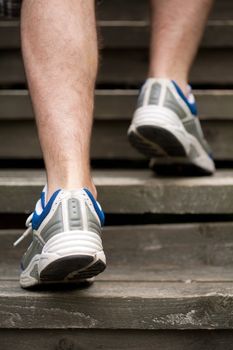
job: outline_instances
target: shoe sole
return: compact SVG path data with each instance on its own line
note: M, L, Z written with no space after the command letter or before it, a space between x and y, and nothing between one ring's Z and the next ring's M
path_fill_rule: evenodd
M45 284L50 284L59 283L57 284L77 283L89 281L105 270L106 264L103 257L99 258L88 255L74 255L60 258L47 265L46 268L39 273L39 259L36 257L32 260L29 266L26 270L21 273L20 279L20 283L21 287L25 289L33 287L38 285ZM105 257L103 251L101 255Z
M41 284L64 283L76 283L85 281L93 278L106 269L106 259L103 251L101 238L95 232L81 231L71 231L58 234L50 239L45 245L41 253L34 256L28 266L20 275L20 284L22 288L27 288Z
M179 172L181 174L200 175L211 175L215 172L215 167L212 160L195 137L187 132L180 121L178 121L178 127L174 126L174 116L172 116L170 125L169 122L169 116L166 116L166 123L161 122L162 118L155 118L154 115L148 119L141 114L136 122L133 121L128 132L128 138L133 147L150 159L152 159L149 166L159 173L163 173L167 171L170 175Z
M40 274L40 280L43 284L43 282L72 282L72 283L85 280L90 279L96 276L105 270L106 266L103 261L99 259L96 262L93 256L81 255L76 255L74 256L68 256L57 260L48 265Z

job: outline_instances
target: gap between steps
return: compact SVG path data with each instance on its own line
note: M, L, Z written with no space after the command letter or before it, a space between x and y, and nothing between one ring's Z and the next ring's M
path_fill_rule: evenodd
M126 89L136 89L136 90L140 89L140 88L144 82L143 83L143 80L141 84L135 83L128 83L124 82L114 83L106 83L96 84L96 90L111 90L118 89L122 90ZM223 84L219 84L213 83L205 84L191 83L193 89L196 90L220 90L233 89L233 83ZM27 84L23 83L3 83L5 84L0 84L0 90L12 89L23 90L28 89Z
M159 225L166 224L207 223L212 223L233 222L233 214L172 214L115 214L107 213L106 218L105 226L124 226L131 225L129 226L150 225L154 224ZM25 225L25 222L29 214L18 213L11 214L7 213L0 213L0 229L23 229Z
M120 170L129 169L148 169L148 159L142 160L118 159L95 159L91 161L92 170L105 169L115 169ZM25 170L32 169L39 169L44 170L44 161L41 159L17 159L11 158L13 159L0 159L0 170L8 169L6 170L17 169ZM216 160L215 163L217 169L233 169L233 160Z

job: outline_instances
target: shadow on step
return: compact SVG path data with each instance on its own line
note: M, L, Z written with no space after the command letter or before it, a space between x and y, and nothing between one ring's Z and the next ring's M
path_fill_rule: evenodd
M93 281L82 281L84 282L74 283L61 283L45 284L32 287L27 289L29 291L35 292L37 291L50 292L54 293L58 292L60 293L62 292L80 290L89 288L93 283Z
M105 226L112 226L135 225L141 225L162 224L185 223L226 222L233 222L233 214L190 214L186 215L174 214L151 214L147 213L145 214L106 214ZM28 216L27 214L14 214L0 213L0 229L24 229L26 220Z

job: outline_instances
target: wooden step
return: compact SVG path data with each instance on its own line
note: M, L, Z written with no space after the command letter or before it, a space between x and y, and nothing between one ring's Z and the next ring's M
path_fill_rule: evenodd
M148 50L136 49L113 50L109 49L102 52L102 62L100 71L97 79L98 84L128 84L134 86L138 85L144 80L147 75L148 63ZM233 49L201 49L194 64L191 74L190 80L192 84L204 84L221 85L225 86L233 84L233 77L229 72L233 71ZM1 51L0 70L0 85L5 86L3 85L25 84L25 78L21 55L19 50Z
M111 2L103 1L99 1L96 7L97 11L97 17L101 20L114 20L118 19L119 20L148 20L149 18L150 11L148 2L143 2L140 0L136 0L133 2L126 2L123 0L112 0ZM233 7L231 0L216 0L213 5L214 5L210 15L210 19L222 19L220 20L232 19Z
M219 329L232 329L232 302L233 282L219 283L191 283L165 282L161 283L151 282L105 282L101 281L97 282L88 289L64 288L48 288L43 291L22 291L16 281L1 281L0 292L0 303L1 307L0 318L0 328L17 329L80 329L127 329L135 330L178 329L182 330Z
M129 143L127 137L127 132L129 125L129 121L113 120L99 121L94 122L94 128L91 149L91 156L92 160L124 160L141 161L146 159L143 155L139 154ZM41 159L42 156L37 136L35 124L32 120L22 121L4 121L0 122L0 137L1 141L0 154L0 159ZM202 122L203 129L212 149L215 160L224 161L233 161L233 155L232 150L233 148L233 141L232 137L233 127L233 120L224 121L212 120Z
M145 158L131 147L127 139L127 131L135 108L138 90L96 90L96 97L95 121L92 141L91 156L92 159L111 160L115 159L122 160L142 160ZM0 93L0 137L1 141L0 158L27 159L39 159L42 157L40 149L30 101L26 90L2 90ZM232 90L197 90L194 95L196 95L203 127L204 131L213 151L214 158L217 160L233 160L233 155L232 151L233 147L232 131L233 132L233 94Z
M101 202L106 213L131 214L143 214L147 213L158 214L233 214L233 171L227 170L218 171L215 176L210 177L190 178L166 178L156 177L152 171L138 170L124 171L102 170L94 172L94 178L99 194L99 201ZM0 175L0 212L5 213L20 213L29 212L34 209L35 203L45 182L45 174L38 170L1 170Z
M233 287L232 278L232 223L149 226L136 227L106 228L104 238L109 257L109 269L89 289L65 288L57 287L28 292L20 289L14 276L9 275L9 267L12 262L12 255L16 255L16 250L7 256L5 251L19 232L15 231L1 231L1 259L6 265L5 273L1 269L0 300L1 309L0 316L0 336L1 344L14 344L19 340L18 350L25 349L24 332L32 339L39 339L39 335L50 339L49 344L58 344L61 348L75 344L89 344L87 339L88 329L92 330L98 344L113 344L111 349L123 349L126 344L125 333L128 340L135 334L136 340L139 333L131 333L140 330L140 339L137 345L140 350L147 349L147 342L158 339L163 349L171 349L171 344L179 349L184 345L186 349L197 349L190 344L190 339L201 347L206 339L204 329L208 330L210 336L210 330L232 329L231 308ZM215 345L224 338L218 332L213 334ZM224 349L230 346L231 337L225 334ZM179 260L179 277L174 266L174 256ZM140 252L144 264L141 272L138 266ZM117 275L116 261L116 257L122 273ZM120 343L114 348L117 337ZM220 270L222 261L226 266ZM212 266L212 276L208 274ZM73 329L72 335L67 329ZM81 330L87 330L86 336ZM149 260L154 259L154 266ZM173 333L178 330L186 332ZM198 336L198 341L192 331ZM189 264L193 269L188 270ZM10 330L15 331L11 336ZM213 343L209 343L211 350ZM20 328L20 334L16 330ZM144 344L140 343L143 338Z
M220 330L216 331L210 330L205 330L197 331L187 330L183 331L179 330L158 330L154 331L148 330L107 330L87 329L83 330L79 329L74 331L65 329L61 330L41 330L5 329L0 331L0 340L3 350L10 350L14 349L21 350L31 350L32 343L34 350L42 350L60 349L65 350L70 349L97 350L95 349L118 350L157 350L161 349L166 350L211 350L215 349L222 350L232 350L233 334L232 330Z
M148 48L150 39L150 26L148 21L100 21L100 30L102 42L102 46L109 49L128 48ZM213 20L208 22L201 44L201 48L233 48L233 43L232 39L233 33L233 20ZM0 40L0 48L15 47L10 45L10 42L1 44ZM12 38L10 41L13 43L18 39Z
M99 22L101 37L101 46L108 49L131 48L149 48L150 29L148 20L134 21L111 20L113 21L104 20ZM207 25L206 30L201 45L204 48L233 48L233 43L232 39L233 33L233 20L210 20ZM20 38L19 21L0 21L0 50L7 49L15 49L20 47Z
M149 7L149 3L145 1L138 0L134 0L133 2L122 0L112 0L110 1L102 1L97 8L97 13L100 20L135 20L149 20L150 12ZM233 4L231 0L215 0L213 8L209 18L213 19L224 20L228 20L232 19L233 15Z
M138 93L138 89L97 89L95 95L95 120L131 120L136 104ZM221 90L213 89L211 90L193 90L196 99L201 120L213 119L220 120L233 119L233 90ZM33 112L27 90L17 90L13 89L4 90L0 90L0 121L17 120L24 120L33 119Z
M233 237L232 233L233 227L233 222L225 222L209 223L181 224L144 225L127 226L105 227L103 234L104 247L108 263L108 267L105 272L98 277L98 280L105 281L140 281L163 282L182 282L186 283L197 282L233 282L233 257L232 253L233 241ZM13 242L21 236L23 230L0 230L0 237L1 241L0 252L0 280L18 280L19 276L19 263L23 254L26 250L30 243L31 237L20 244L17 248L13 248Z
M91 156L92 160L122 160L124 161L129 160L136 161L145 160L146 158L135 150L129 143L127 137L127 132L130 122L126 120L95 120L91 148ZM0 154L0 159L41 159L42 156L37 136L36 126L33 120L22 120L14 121L0 121L0 137L1 141ZM214 159L222 161L233 161L233 155L232 150L233 148L233 141L232 137L233 129L233 120L222 121L220 120L203 120L202 124L204 132L213 152Z

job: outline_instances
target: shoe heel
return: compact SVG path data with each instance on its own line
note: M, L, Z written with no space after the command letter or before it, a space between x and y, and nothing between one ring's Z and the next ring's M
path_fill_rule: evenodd
M70 280L79 279L84 276L84 272L87 272L88 278L90 278L103 271L106 265L106 260L102 245L102 241L99 235L93 232L85 231L70 231L58 234L50 239L45 245L42 252L38 266L39 275L41 280L54 281L60 281L65 279ZM98 269L94 266L97 264Z

